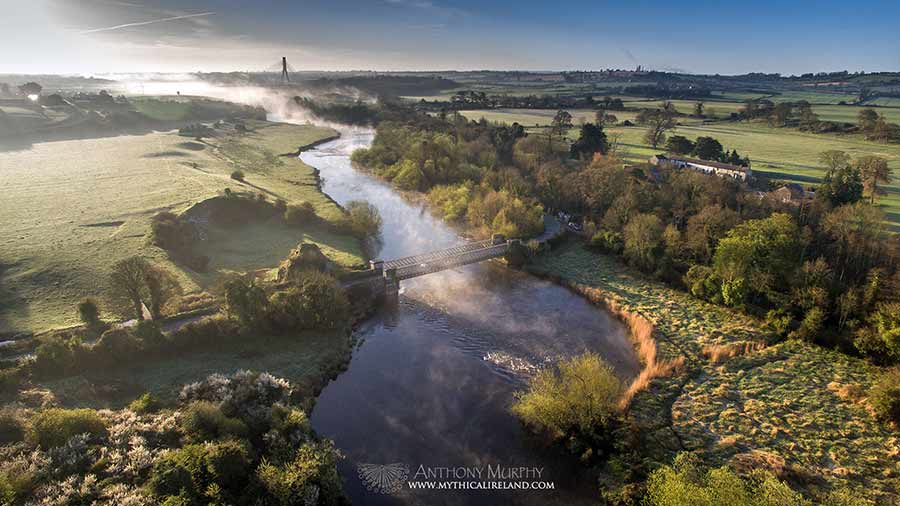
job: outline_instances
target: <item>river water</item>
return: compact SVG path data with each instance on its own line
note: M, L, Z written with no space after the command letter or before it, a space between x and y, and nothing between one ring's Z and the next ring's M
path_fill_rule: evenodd
M347 370L323 389L310 418L317 433L333 440L345 457L337 466L345 482L345 489L355 504L375 505L596 504L596 480L577 469L571 459L530 436L508 409L516 391L522 389L532 371L559 358L593 350L602 355L625 381L636 375L639 366L623 324L562 288L534 277L481 263L402 282L399 307L386 309L360 326L355 334L360 343ZM344 130L342 138L301 154L302 161L320 170L324 191L341 204L361 198L377 206L383 219L382 246L378 256L387 259L427 252L462 242L453 231L419 205L410 203L386 184L352 167L349 157L353 150L370 145L374 136L371 130ZM552 482L555 490L411 490L405 486L399 491L387 494L370 490L359 475L359 464L395 464L409 468L408 480L482 484L491 468L526 468L521 479L500 482ZM453 468L451 479L420 479L422 470L434 473L448 472L446 468ZM455 479L466 472L470 478Z

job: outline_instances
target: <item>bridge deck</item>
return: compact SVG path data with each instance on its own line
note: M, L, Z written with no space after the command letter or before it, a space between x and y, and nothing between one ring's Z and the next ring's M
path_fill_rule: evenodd
M418 255L409 256L383 262L385 269L400 269L425 263L466 253L471 251L480 250L493 245L491 240L469 242L449 248Z
M437 252L430 258L420 258L418 263L407 264L396 269L397 277L400 281L452 268L479 262L486 260L503 256L508 248L507 243L502 244L483 246L477 249L471 248L458 252L443 254L438 254L444 252Z

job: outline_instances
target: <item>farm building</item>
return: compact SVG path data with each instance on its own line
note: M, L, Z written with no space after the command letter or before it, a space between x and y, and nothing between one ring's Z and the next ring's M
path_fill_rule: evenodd
M790 183L768 193L779 202L797 205L814 197L814 192L806 190L800 185L795 183Z
M683 157L670 157L660 154L650 158L650 163L658 167L686 168L708 174L713 174L723 177L730 177L744 181L751 175L751 169L747 166L740 166L726 163Z

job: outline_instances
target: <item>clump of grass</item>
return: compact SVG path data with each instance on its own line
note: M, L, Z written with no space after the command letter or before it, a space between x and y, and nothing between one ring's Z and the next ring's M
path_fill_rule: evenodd
M702 351L703 355L709 359L712 364L720 364L735 357L745 355L752 352L758 351L766 347L764 342L746 342L744 343L718 344L713 344L704 346Z

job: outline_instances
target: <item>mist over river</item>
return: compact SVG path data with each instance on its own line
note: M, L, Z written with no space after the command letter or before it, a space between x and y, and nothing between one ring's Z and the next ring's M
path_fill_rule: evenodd
M311 415L312 425L319 434L334 441L345 457L338 465L347 492L355 504L395 505L566 504L596 503L597 488L592 477L579 472L572 459L532 438L509 411L514 392L522 389L533 371L558 359L592 350L602 355L625 381L638 373L639 365L623 324L563 288L529 275L482 263L402 282L399 307L387 309L360 325L355 334L360 343L347 370L323 390ZM377 257L387 259L427 252L461 243L462 239L420 205L410 203L385 183L353 168L349 158L353 150L370 145L375 133L366 129L345 129L341 138L300 154L303 161L320 170L324 191L341 204L361 198L377 206L383 219L382 246ZM488 479L488 470L521 468L520 482L552 482L555 490L411 490L405 486L391 495L372 491L360 477L359 464L398 464L390 469L409 468L408 481L423 477L420 472L464 468L475 483Z

